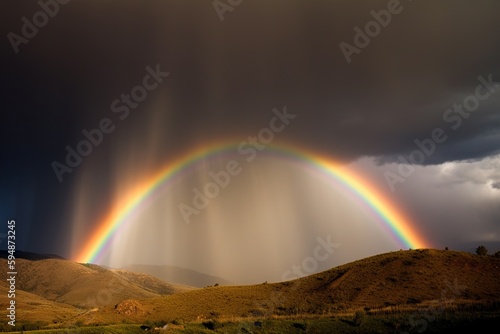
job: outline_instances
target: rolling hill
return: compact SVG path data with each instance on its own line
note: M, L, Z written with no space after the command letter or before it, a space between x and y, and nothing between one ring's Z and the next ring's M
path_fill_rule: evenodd
M448 250L421 249L384 253L333 268L316 274L284 282L253 285L210 286L203 288L193 288L170 284L152 276L123 270L107 269L96 265L75 263L64 259L50 258L33 260L17 259L18 277L16 297L19 319L30 322L41 321L44 326L61 327L106 325L155 323L196 324L228 321L240 323L266 320L287 321L294 319L332 319L336 317L351 317L360 312L372 316L402 314L407 318L426 310L470 311L464 319L468 319L480 311L500 321L500 258ZM0 273L0 302L3 306L7 301L7 287L4 273ZM379 332L387 333L384 318ZM408 319L397 324L408 327ZM349 323L345 319L337 323L343 326ZM0 265L5 265L4 260L0 258Z
M112 269L111 271L123 277L129 281L133 283L137 284L145 289L158 294L163 295L168 295L183 292L189 291L195 289L195 287L191 286L176 284L167 283L163 280L154 276L148 275L147 274L129 271Z
M82 310L76 307L66 304L52 301L31 293L16 289L16 307L18 314L18 319L29 319L32 321L44 321L49 322L54 321L58 322L70 320L71 319L82 313ZM3 283L0 287L0 297L1 305L8 305L7 297L8 289Z
M113 305L126 298L135 298L140 299L157 297L163 294L171 294L188 290L188 287L166 283L157 278L145 275L140 275L107 269L96 265L88 264L82 264L59 258L45 258L37 260L30 260L20 258L16 260L16 269L18 273L16 279L16 289L41 297L47 300L62 303L80 308L92 308L107 305ZM0 275L1 285L6 287L6 271L1 271ZM0 266L7 268L6 259L0 259ZM1 295L0 299L2 303L6 295Z
M136 321L168 319L181 319L187 322L216 317L229 319L233 318L351 313L361 310L368 311L372 313L411 310L432 305L442 307L456 307L456 305L498 305L500 301L500 259L492 256L483 256L462 252L425 249L385 253L350 263L313 275L286 282L245 286L226 286L210 287L173 295L140 300L136 299L123 301L116 307L103 307L92 320L95 323L111 323L115 321ZM128 305L130 312L126 313L120 311L120 305Z
M234 284L222 278L205 274L193 270L172 266L164 265L160 266L156 265L130 265L122 268L123 270L128 271L146 274L156 277L170 283L201 288L217 284L220 285L232 285Z

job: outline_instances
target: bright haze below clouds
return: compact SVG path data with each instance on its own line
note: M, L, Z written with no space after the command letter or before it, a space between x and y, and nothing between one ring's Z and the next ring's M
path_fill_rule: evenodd
M138 263L165 264L195 268L200 271L221 276L231 281L241 283L260 283L264 281L280 281L287 270L297 265L302 267L304 258L314 257L315 249L323 244L318 237L333 248L321 249L318 261L309 263L302 269L303 275L344 263L363 257L400 248L400 243L387 232L379 218L344 188L302 163L293 163L262 153L256 160L246 164L244 159L228 156L206 158L188 173L175 178L137 213L125 219L123 227L119 228L109 247L99 256L98 261L116 267ZM226 188L221 189L219 196L208 200L208 205L197 214L189 216L189 225L179 210L179 204L193 205L193 188L203 191L206 185L214 180L208 176L210 172L220 173L233 158L241 162L241 173L231 178ZM78 222L85 221L85 213L73 219ZM85 194L87 186L83 185L80 193ZM127 188L127 184L119 183L121 188Z
M280 1L245 1L219 16L211 1L102 1L69 2L15 52L7 34L23 35L23 16L30 20L41 8L37 1L0 3L1 53L2 162L0 177L3 220L13 218L18 221L19 249L58 254L70 258L79 251L123 195L167 164L197 147L229 138L243 142L269 125L273 108L286 108L297 117L273 138L274 142L300 146L344 164L372 182L410 219L432 246L467 249L482 242L497 248L500 241L500 153L498 144L500 137L500 70L499 1L401 1L397 15L347 61L339 44L356 45L356 26L363 30L379 11L387 9L389 1ZM379 226L379 221L337 188L319 181L306 170L263 155L248 167L188 225L179 221L179 203L192 201L192 187L202 187L210 172L227 162L209 159L177 180L118 232L102 263L118 266L134 263L172 264L218 275L237 282L278 281L286 270L313 254L320 236L340 245L329 258L319 263L317 270L399 247ZM68 146L74 148L85 138L81 131L95 129L105 117L111 121L114 128L60 183L52 166L54 161L64 164ZM142 79L156 69L167 73L134 108L119 99L139 85L151 86L155 82Z

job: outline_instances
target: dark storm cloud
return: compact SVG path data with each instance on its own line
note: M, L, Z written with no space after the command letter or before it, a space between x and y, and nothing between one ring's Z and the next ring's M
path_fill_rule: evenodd
M362 27L373 18L369 12L386 9L389 1L341 2L297 1L245 2L226 14L222 23L210 2L126 1L87 1L83 3L72 2L60 7L59 12L28 44L19 46L20 52L16 56L6 38L2 47L6 61L17 68L4 83L4 90L26 91L24 84L32 85L40 99L31 105L24 103L16 107L17 112L29 114L32 125L37 114L52 124L41 128L64 132L59 138L69 138L83 126L109 111L109 102L134 84L146 65L161 63L164 69L172 72L169 93L180 129L172 137L177 138L184 133L204 138L217 136L222 129L239 134L259 126L272 107L286 104L301 115L301 124L289 131L288 137L343 158L354 158L361 155L388 155L405 152L414 148L413 141L442 123L443 108L457 92L466 94L480 75L499 74L497 32L500 25L496 17L500 4L494 1L440 1L401 2L401 13L392 16L391 21L348 65L338 45L342 42L354 44L354 27ZM8 17L2 20L2 33L20 32L23 16L31 17L40 8L34 3L10 10ZM462 134L456 134L449 144L466 142L478 136L491 124L479 124L481 120L498 111L494 106L489 110L483 110ZM440 160L475 157L472 148L458 154L442 152ZM68 114L78 115L73 121L66 119ZM489 155L493 149L483 149L482 155ZM23 87L16 87L11 82L23 82ZM46 146L57 147L52 141ZM69 95L72 101L64 104Z
M163 99L171 116L165 118L166 137L165 144L170 155L187 150L198 143L220 138L221 134L245 139L267 123L272 108L286 105L291 113L299 115L296 122L280 135L280 140L298 143L346 160L366 155L380 157L380 161L394 160L415 150L414 140L426 138L435 127L443 127L443 112L473 92L479 75L500 77L499 2L495 0L474 1L401 1L402 10L348 63L338 45L343 42L354 44L355 29L375 19L370 12L388 9L388 1L246 1L225 14L222 23L211 1L73 1L59 6L59 10L27 43L19 44L17 54L8 38L9 33L22 34L23 16L30 20L41 8L37 1L2 1L1 6L0 32L4 37L0 43L2 73L0 77L2 121L1 141L4 161L1 172L2 196L24 197L15 187L48 189L60 199L49 205L44 192L37 191L33 198L41 221L54 221L56 208L70 200L68 194L80 169L75 170L64 184L58 184L50 163L65 159L65 145L75 145L81 138L81 130L95 127L103 117L114 117L109 103L136 85L143 77L145 67L161 63L162 70L172 73L155 98ZM449 138L425 163L481 158L498 152L498 135L500 127L498 95L492 95L458 130L447 130ZM133 137L134 130L147 124L147 107L153 105L153 99L147 99L99 148L85 163L115 150L116 138ZM95 177L105 181L108 172L105 158L101 174Z
M399 152L378 157L377 161L381 164L388 162L413 163L426 165L437 164L452 161L475 161L500 153L499 143L500 137L500 118L498 114L499 102L498 107L490 106L480 107L465 118L454 112L446 113L453 110L452 103L448 109L443 109L444 118L425 131L406 133L406 141L413 144ZM491 99L499 99L492 95Z

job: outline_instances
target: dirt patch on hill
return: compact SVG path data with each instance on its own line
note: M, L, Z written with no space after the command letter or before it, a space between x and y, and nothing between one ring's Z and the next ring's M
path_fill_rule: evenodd
M146 312L142 306L138 301L132 300L125 300L115 305L115 309L119 314L128 315L126 316L138 315L140 316L146 314Z

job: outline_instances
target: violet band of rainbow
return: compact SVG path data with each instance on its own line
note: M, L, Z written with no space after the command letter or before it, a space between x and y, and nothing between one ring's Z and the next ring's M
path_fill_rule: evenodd
M299 148L293 145L270 144L260 154L288 160L311 169L325 177L335 184L342 187L353 195L377 217L381 227L402 247L415 249L429 247L427 243L412 220L400 210L386 194L371 184L361 176L346 169L340 164L327 156L321 155L307 149ZM199 162L205 159L219 155L230 154L234 156L241 142L231 141L212 144L197 148L178 158L167 163L155 173L146 177L130 191L120 203L114 205L86 242L83 248L77 255L75 261L83 263L95 263L106 250L116 232L125 226L127 221L141 212L155 197L159 193L167 188L176 178L186 174L190 170Z

